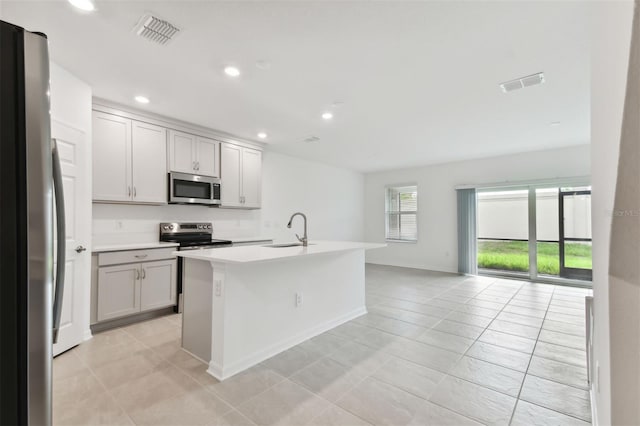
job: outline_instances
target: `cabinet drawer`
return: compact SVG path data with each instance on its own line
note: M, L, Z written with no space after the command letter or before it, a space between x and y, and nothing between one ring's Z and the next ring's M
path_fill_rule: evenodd
M172 254L177 248L163 248L157 249L134 250L98 253L98 265L101 266L130 263L138 263L142 262L176 258Z

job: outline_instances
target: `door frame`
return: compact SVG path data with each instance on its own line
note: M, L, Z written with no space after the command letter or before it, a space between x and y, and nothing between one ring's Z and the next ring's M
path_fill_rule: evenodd
M474 186L476 193L483 191L497 191L528 190L529 201L528 210L529 271L525 272L505 271L478 268L478 275L499 277L536 282L576 287L592 288L591 269L588 276L578 277L574 275L570 277L562 277L559 272L558 276L539 274L537 268L537 225L536 221L537 209L536 189L557 188L560 194L563 187L588 187L592 186L587 178L568 178L566 179L555 179L536 181L530 183L524 182L514 183L510 185L490 184L479 186ZM569 192L579 192L584 191L590 194L592 190L566 191ZM467 186L456 187L463 188ZM478 228L478 222L475 227Z
M559 275L561 278L576 279L592 281L592 269L587 269L566 267L565 262L565 241L586 242L592 242L592 238L581 238L565 237L564 216L564 197L568 196L583 195L587 195L591 196L591 190L563 191L560 187L558 194L559 222Z

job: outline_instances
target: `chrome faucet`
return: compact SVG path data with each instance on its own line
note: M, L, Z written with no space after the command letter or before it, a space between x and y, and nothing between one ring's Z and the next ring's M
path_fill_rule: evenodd
M295 236L296 234L297 240L301 242L304 247L308 246L307 227L307 220L306 215L300 212L295 212L291 217L287 225L287 229L292 227L292 222L295 216L300 215L304 220L304 234L302 238L296 233Z

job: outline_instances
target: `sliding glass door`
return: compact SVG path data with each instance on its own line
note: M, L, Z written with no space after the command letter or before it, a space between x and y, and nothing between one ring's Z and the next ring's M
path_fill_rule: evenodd
M478 269L528 275L530 269L528 244L529 236L528 201L528 189L511 189L505 190L498 190L478 191L477 195Z
M559 192L559 235L559 272L561 277L586 280L592 280L592 266L591 209L591 190L580 190L564 189Z
M591 281L591 242L590 187L570 188L558 186L531 186L524 187L496 188L477 190L477 266L480 273L505 275L552 281L563 280Z

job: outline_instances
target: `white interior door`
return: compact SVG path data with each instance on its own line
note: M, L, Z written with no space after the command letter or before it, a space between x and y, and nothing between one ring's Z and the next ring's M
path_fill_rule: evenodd
M54 356L69 349L83 341L83 337L85 325L85 291L89 291L90 250L87 246L90 232L90 215L86 216L86 208L91 208L90 183L85 177L90 174L86 168L90 161L87 152L88 137L85 133L73 127L52 120L52 137L56 139L59 152L62 173L65 204L66 228L66 245L65 282L58 342L53 347ZM54 263L54 268L60 267ZM81 248L87 249L82 252ZM59 258L56 253L55 259Z

